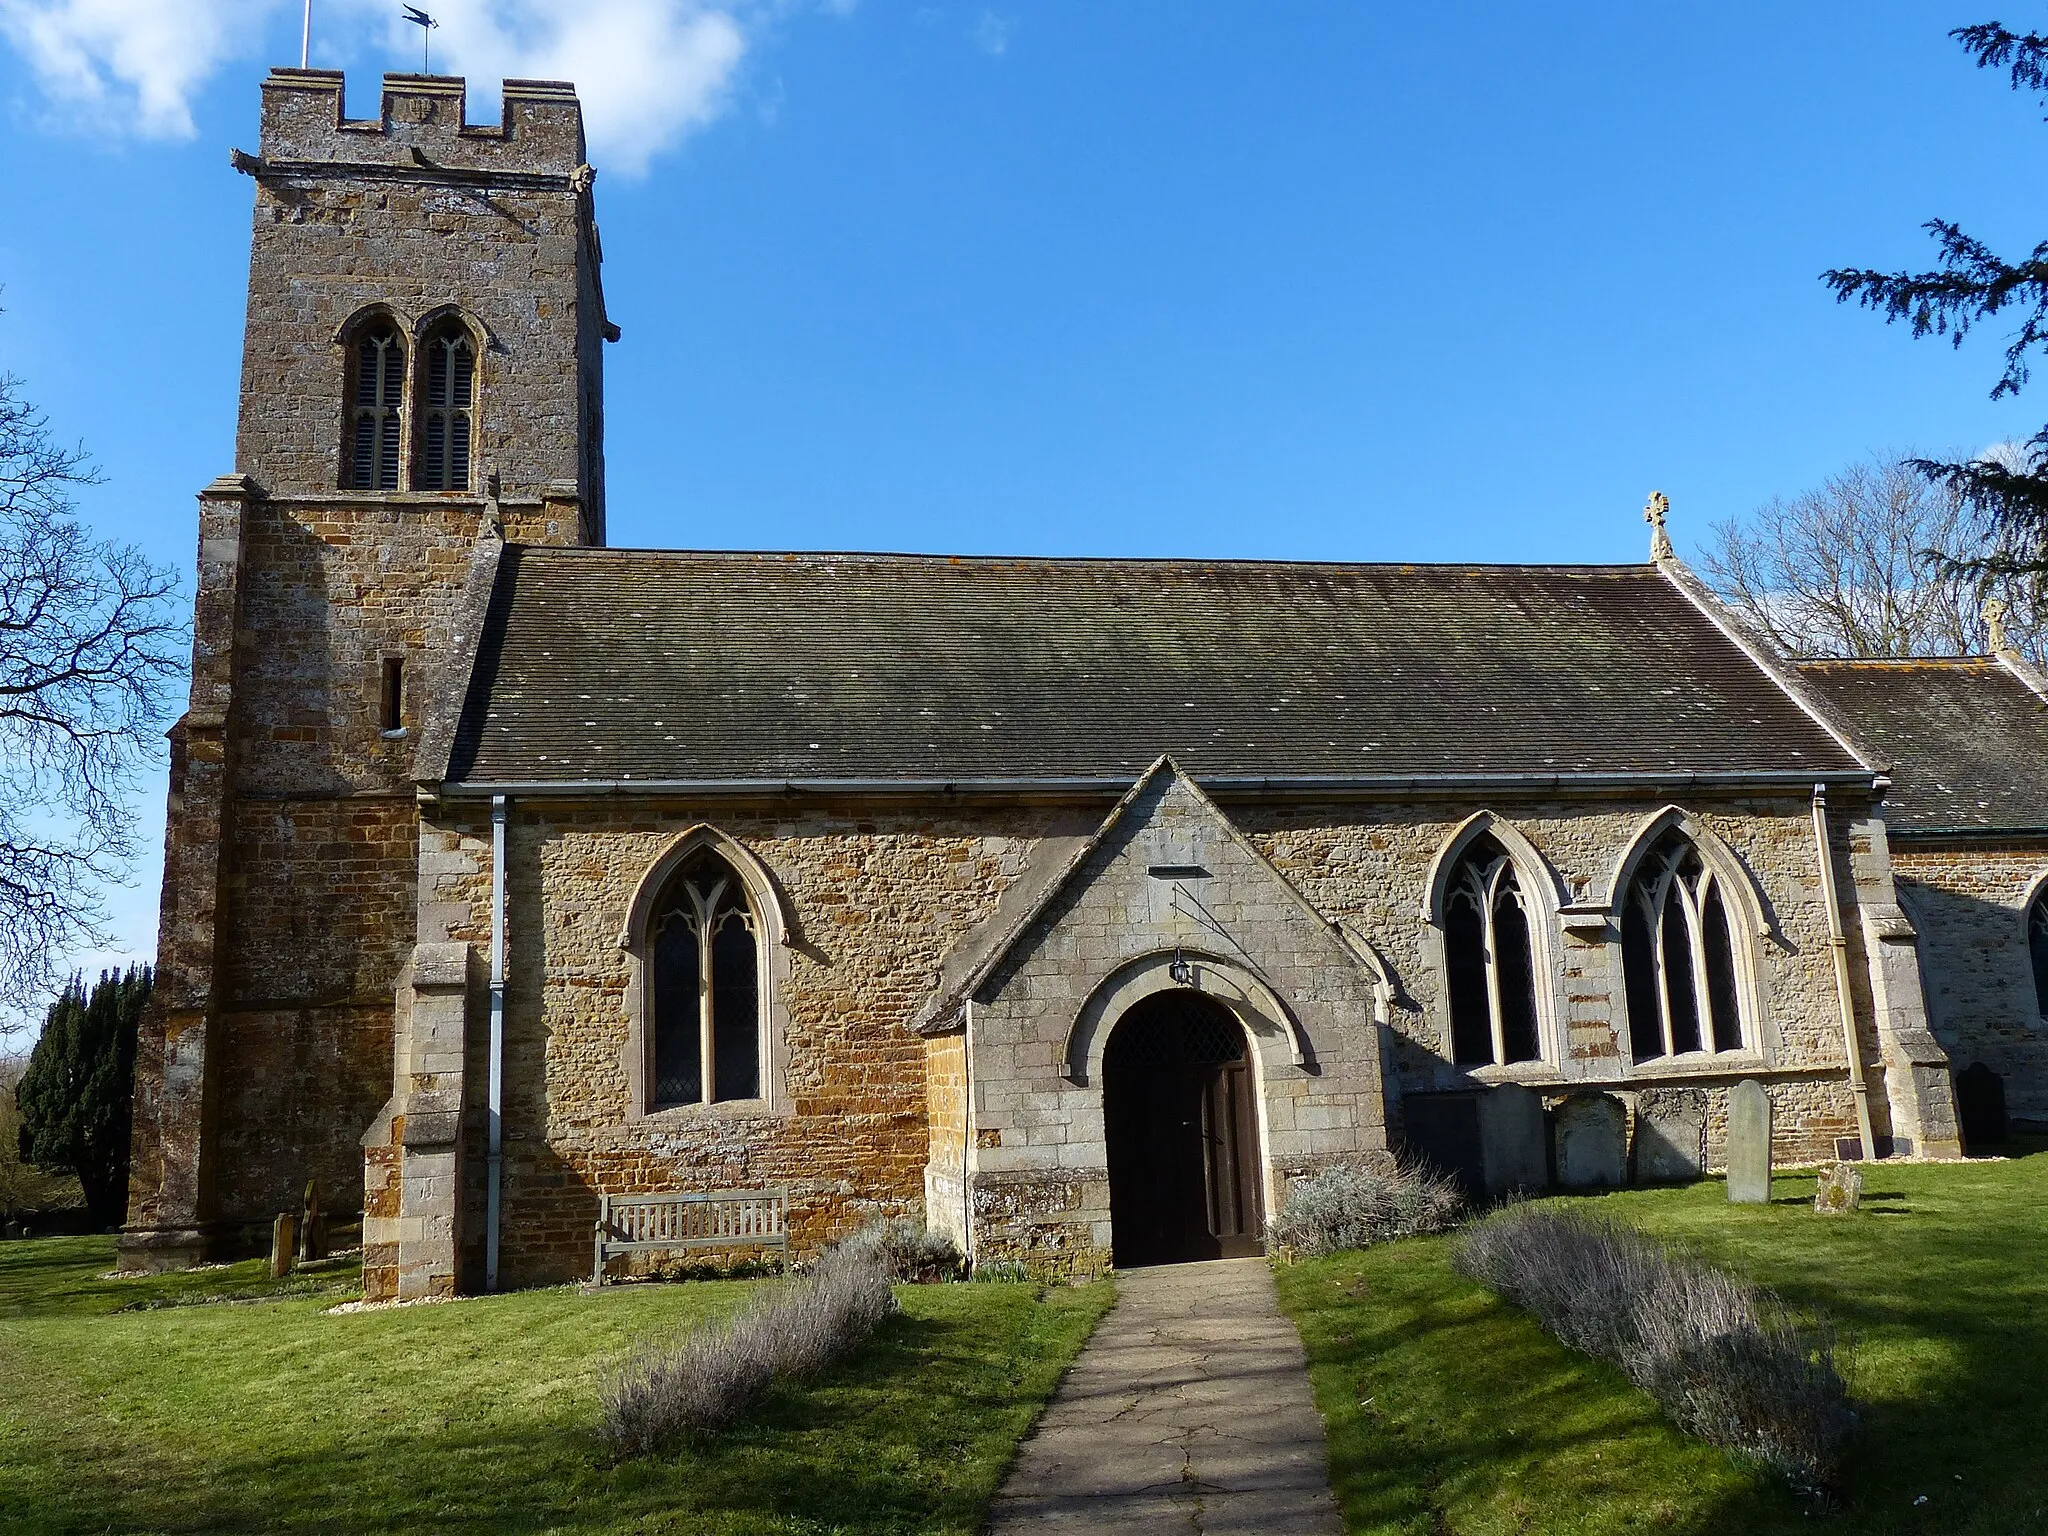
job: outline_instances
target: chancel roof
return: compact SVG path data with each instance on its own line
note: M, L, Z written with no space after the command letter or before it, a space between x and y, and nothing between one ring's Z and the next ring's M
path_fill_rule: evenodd
M1817 660L1798 663L1801 675L1865 742L1893 760L1893 786L1884 800L1887 825L1899 832L2048 828L2048 704L2014 670L1995 658L1936 658L1903 660Z
M1205 781L1568 774L1645 775L1853 772L1865 767L1656 567L1388 565L624 551L509 547L502 558L447 776L459 782L1133 780L1164 753Z

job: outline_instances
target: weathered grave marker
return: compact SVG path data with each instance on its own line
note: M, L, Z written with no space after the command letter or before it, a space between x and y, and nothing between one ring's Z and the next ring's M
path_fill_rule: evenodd
M270 1259L270 1270L273 1278L284 1278L293 1271L295 1260L297 1218L290 1212L280 1214L275 1218Z
M1692 1089L1647 1089L1638 1096L1633 1151L1635 1180L1646 1184L1697 1179L1705 1170L1707 1112L1704 1094Z
M1503 1085L1489 1090L1480 1101L1481 1148L1486 1192L1493 1195L1546 1188L1548 1181L1546 1131L1541 1096L1520 1085Z
M1772 1142L1772 1106L1767 1090L1753 1078L1736 1083L1729 1093L1726 1146L1727 1186L1729 1202L1768 1204L1771 1196Z
M1814 1205L1816 1213L1834 1215L1859 1211L1864 1179L1862 1170L1853 1163L1843 1162L1823 1170L1819 1178Z
M1624 1182L1627 1150L1626 1111L1617 1099L1604 1093L1571 1096L1558 1111L1556 1122L1556 1161L1559 1184L1568 1189L1617 1188Z

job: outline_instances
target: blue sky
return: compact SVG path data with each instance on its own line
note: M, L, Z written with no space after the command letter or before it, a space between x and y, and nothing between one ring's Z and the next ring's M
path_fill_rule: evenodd
M1971 67L1944 32L1997 9L1918 4L1380 6L1349 0L1242 5L736 0L448 0L436 65L577 76L594 119L609 306L625 337L607 353L611 538L622 544L1404 560L1640 560L1646 493L1666 490L1681 553L1706 529L1883 447L1974 448L2038 429L2048 400L1990 403L1997 334L1954 352L1834 304L1815 278L1829 264L1924 265L1924 219L1951 216L2011 254L2041 238L2042 107ZM95 526L189 572L195 491L231 462L251 187L227 166L228 146L254 148L257 79L270 62L297 62L299 6L284 0L0 0L0 361L107 472L81 504ZM418 68L417 37L371 0L316 0L315 62L346 66L357 111L385 68ZM155 858L114 902L124 954L153 949ZM471 114L495 116L495 85L482 86Z

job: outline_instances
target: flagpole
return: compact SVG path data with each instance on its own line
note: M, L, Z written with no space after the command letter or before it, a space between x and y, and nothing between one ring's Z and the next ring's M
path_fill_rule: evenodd
M310 60L310 32L312 0L304 0L302 38L301 69L308 69Z

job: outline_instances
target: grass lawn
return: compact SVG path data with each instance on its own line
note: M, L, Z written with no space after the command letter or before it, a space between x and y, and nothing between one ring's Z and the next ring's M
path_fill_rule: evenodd
M747 1282L612 1287L592 1296L568 1287L439 1305L332 1315L325 1309L355 1292L354 1271L339 1265L274 1286L258 1264L147 1280L99 1280L113 1261L110 1237L0 1243L0 1531L300 1531L846 1533L973 1532L1022 1435L1112 1296L1108 1283L1040 1292L1030 1285L976 1284L901 1288L902 1308L854 1358L811 1386L774 1389L749 1421L707 1446L658 1460L614 1463L594 1439L598 1375L635 1339L731 1309L747 1295Z
M1768 1284L1799 1306L1826 1310L1841 1333L1840 1363L1864 1423L1846 1469L1849 1508L1819 1517L1732 1457L1679 1434L1617 1370L1566 1351L1528 1317L1451 1272L1448 1239L1419 1239L1279 1270L1282 1300L1303 1331L1319 1404L1329 1425L1332 1473L1350 1532L1444 1534L1835 1531L1843 1535L2009 1536L2048 1531L2048 1145L2011 1161L1868 1168L1864 1214L1830 1219L1812 1215L1813 1175L1780 1176L1771 1207L1731 1207L1718 1180L1676 1190L1627 1191L1572 1203L1627 1221Z

